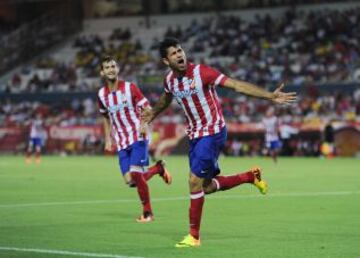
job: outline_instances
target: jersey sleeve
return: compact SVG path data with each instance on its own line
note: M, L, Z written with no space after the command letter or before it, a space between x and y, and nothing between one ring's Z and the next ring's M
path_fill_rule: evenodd
M163 85L165 93L169 94L170 92L169 87L167 83L167 77L165 77L163 81Z
M99 112L103 115L106 116L108 112L106 108L101 100L99 96L97 96L97 100Z
M150 104L146 97L145 98L140 89L134 84L132 82L130 86L133 98L133 102L134 106L144 109L145 108L150 107Z
M217 70L206 65L200 65L200 72L202 80L204 85L213 86L222 86L225 84L224 83L228 77L226 76L222 73Z

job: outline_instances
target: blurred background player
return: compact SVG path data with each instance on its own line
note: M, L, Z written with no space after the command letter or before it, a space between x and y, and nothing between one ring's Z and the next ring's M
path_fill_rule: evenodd
M323 133L323 142L320 149L322 155L328 158L333 158L334 154L335 154L334 141L334 129L332 125L332 121L329 121L325 126Z
M31 120L30 125L30 129L28 147L26 153L26 158L25 160L28 165L32 162L32 153L35 152L35 161L36 165L41 163L41 150L45 140L46 136L46 132L44 128L44 123L41 114L37 114L34 119Z
M280 146L281 148L281 143L279 139L279 123L278 119L275 115L275 111L273 107L270 107L266 112L265 116L262 121L265 131L265 146L268 152L268 155L270 155L275 163L277 162L277 157Z
M291 143L293 136L299 133L299 129L295 128L297 127L292 126L287 122L281 122L279 130L280 130L281 148L281 155L286 156L292 156L294 151L293 152L293 147L291 147Z
M245 183L254 184L265 195L268 186L261 178L261 171L258 167L243 173L239 173L229 176L220 176L220 169L218 163L219 156L225 145L227 135L227 131L221 107L215 89L216 85L252 96L271 100L275 103L287 103L296 100L295 93L282 93L283 84L272 93L249 83L232 79L208 66L188 63L186 55L179 42L176 38L166 38L160 43L159 50L163 62L171 69L164 79L164 92L153 109L144 111L142 121L145 125L142 129L143 133L147 125L169 106L174 98L182 108L186 116L187 124L186 132L190 140L189 160L191 173L189 180L190 196L189 223L190 227L188 236L174 246L181 248L186 247L200 247L200 228L203 204L205 200L204 195L220 191L228 190Z
M143 207L143 212L136 222L145 223L150 222L154 220L150 199L149 188L147 182L150 178L156 174L160 175L166 184L171 184L172 179L171 176L164 167L164 162L161 160L147 170L144 167L149 165L148 150L148 133L140 134L140 114L143 110L150 109L149 103L135 84L118 79L119 67L114 58L107 56L102 60L100 73L106 84L98 92L99 111L104 117L105 143L105 150L112 151L112 134L117 146L119 163L125 182L130 187L136 187Z

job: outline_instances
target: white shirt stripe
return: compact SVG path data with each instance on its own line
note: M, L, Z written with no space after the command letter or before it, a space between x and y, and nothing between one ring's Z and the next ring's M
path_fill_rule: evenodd
M121 124L117 117L117 115L116 113L112 113L110 112L111 121L112 121L114 137L115 137L117 144L120 141L120 144L118 144L118 150L122 149L125 145L126 147L126 137L124 132L121 126ZM112 95L112 93L110 93L108 98L109 100L109 105L110 107L114 106L114 99ZM119 140L121 139L121 141ZM119 100L118 101L119 103Z
M144 98L138 102L137 105L139 107L144 105L147 101L147 100L148 99Z
M219 85L220 82L224 76L224 74L220 74L222 75L219 75L215 81L215 85Z

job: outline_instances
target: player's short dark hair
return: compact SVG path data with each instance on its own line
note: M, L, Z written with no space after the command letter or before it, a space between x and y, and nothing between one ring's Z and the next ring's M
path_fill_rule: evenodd
M167 56L167 49L171 47L175 47L179 45L180 45L180 41L178 39L171 37L165 37L159 44L159 51L161 58L166 58Z
M115 61L117 63L116 59L112 56L111 55L107 55L105 56L104 56L101 58L100 69L103 70L103 63L106 63L111 61Z

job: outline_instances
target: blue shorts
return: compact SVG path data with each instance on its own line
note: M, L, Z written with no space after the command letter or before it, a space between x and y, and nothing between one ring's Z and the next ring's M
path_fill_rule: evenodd
M120 167L123 175L130 171L130 166L138 166L142 167L147 166L149 165L148 148L148 141L137 141L132 144L125 149L121 150L118 152L119 162Z
M281 142L278 140L274 140L276 141L271 141L266 143L266 147L271 150L275 150L281 147Z
M189 159L191 171L192 173L201 178L212 178L219 174L220 170L218 164L218 160L219 156L225 145L226 140L227 136L227 130L225 126L219 133L213 135L197 138L190 141Z
M42 139L38 137L33 137L35 138L30 138L29 143L29 144L31 147L36 146L34 147L38 146L41 147L42 145Z

